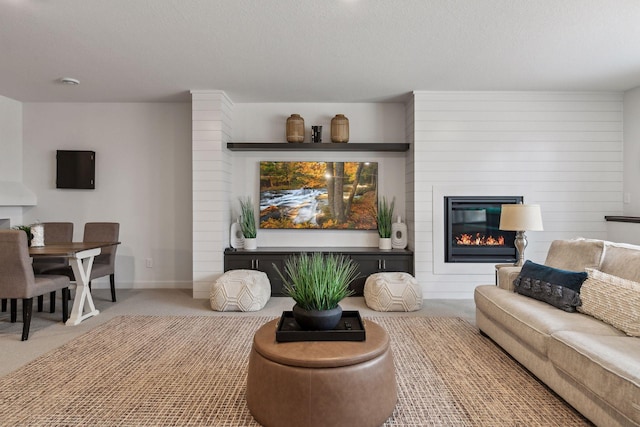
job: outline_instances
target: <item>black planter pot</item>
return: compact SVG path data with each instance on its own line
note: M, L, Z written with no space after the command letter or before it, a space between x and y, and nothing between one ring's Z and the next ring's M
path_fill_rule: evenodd
M301 328L305 330L331 330L337 326L342 316L342 309L339 305L335 308L330 310L307 310L302 308L296 304L293 308L292 315Z

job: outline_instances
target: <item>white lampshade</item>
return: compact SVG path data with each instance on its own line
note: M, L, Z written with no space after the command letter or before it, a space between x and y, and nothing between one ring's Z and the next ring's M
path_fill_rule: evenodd
M501 215L499 229L507 231L542 231L543 228L540 205L522 204L503 204L501 208Z

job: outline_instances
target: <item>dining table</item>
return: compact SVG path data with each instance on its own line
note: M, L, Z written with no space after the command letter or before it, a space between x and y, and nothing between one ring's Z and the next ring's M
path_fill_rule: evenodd
M73 306L68 319L65 325L77 325L87 318L98 315L99 311L95 307L89 286L91 272L95 258L101 253L102 249L106 247L120 244L120 242L71 242L67 243L59 243L29 248L29 253L31 257L60 257L67 258L74 274L75 282L75 293Z

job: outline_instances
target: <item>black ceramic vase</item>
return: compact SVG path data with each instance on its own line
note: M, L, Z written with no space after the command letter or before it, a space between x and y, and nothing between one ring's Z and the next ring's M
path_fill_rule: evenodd
M337 326L342 316L342 309L338 304L334 309L326 310L307 310L295 304L291 313L296 321L303 330L331 330Z

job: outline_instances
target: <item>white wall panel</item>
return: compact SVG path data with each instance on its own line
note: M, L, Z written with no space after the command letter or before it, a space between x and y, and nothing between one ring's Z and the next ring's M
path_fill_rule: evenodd
M549 243L556 238L588 237L606 238L605 215L617 215L622 211L623 156L622 123L622 95L618 93L509 92L415 92L413 102L415 107L414 140L414 202L416 218L431 219L431 228L418 219L415 224L416 266L417 279L422 283L427 298L471 298L476 284L492 282L492 264L469 264L459 267L434 269L434 265L442 265L443 230L441 200L435 200L434 189L467 189L474 196L479 189L492 193L505 186L524 196L527 203L539 203L542 208L545 231L528 233L529 245L526 252L527 258L543 263ZM435 249L429 253L427 246Z
M38 205L24 210L24 222L43 221L69 221L74 223L74 239L81 240L85 221L114 221L120 223L120 240L116 260L116 287L130 288L153 287L191 287L192 275L191 260L192 232L191 209L191 106L187 103L23 103L24 131L23 136L24 170L30 170L24 177L24 183L38 195ZM96 151L96 190L64 190L55 188L55 153L57 149ZM92 285L99 288L109 287L108 278L100 278ZM146 258L153 259L153 268L146 268Z
M194 298L208 298L211 283L223 273L223 250L228 244L228 229L230 223L231 163L226 144L231 138L233 104L223 91L192 91L192 163L193 243L193 270L194 274L193 293Z

